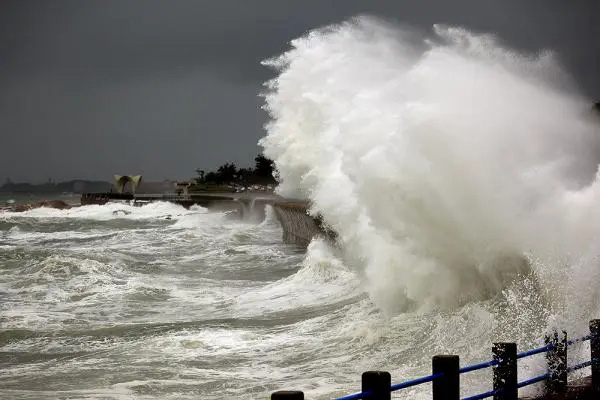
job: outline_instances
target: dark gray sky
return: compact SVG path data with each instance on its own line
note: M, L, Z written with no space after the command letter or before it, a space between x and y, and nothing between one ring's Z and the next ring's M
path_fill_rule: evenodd
M0 179L39 181L79 178L111 180L112 174L144 174L146 180L192 177L196 167L211 169L227 161L248 166L260 150L256 143L263 134L264 113L259 108L263 101L257 96L263 82L272 76L272 72L260 65L260 61L285 51L290 40L313 28L365 13L392 18L428 32L433 23L459 25L478 31L494 33L510 46L528 50L553 49L590 101L600 99L600 0L487 0L455 1L397 0L393 1L315 0L217 0L211 1L155 0L52 1L1 0L0 5Z

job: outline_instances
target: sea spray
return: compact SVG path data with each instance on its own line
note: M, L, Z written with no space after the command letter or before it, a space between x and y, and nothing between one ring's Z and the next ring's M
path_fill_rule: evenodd
M387 314L414 308L449 308L475 300L491 297L518 279L532 280L550 307L567 308L586 303L590 308L576 313L583 318L599 311L594 303L578 301L597 297L598 285L577 285L598 268L598 243L600 239L600 183L596 173L600 156L599 124L589 114L589 101L580 97L552 53L524 54L502 47L493 36L475 34L461 28L434 26L432 37L415 45L413 34L375 18L362 17L317 30L291 42L291 50L264 63L276 69L278 76L266 84L265 107L271 118L266 126L267 134L260 142L267 156L274 159L280 177L279 194L311 200L311 213L320 215L336 231L347 262L363 274L365 285L375 303Z

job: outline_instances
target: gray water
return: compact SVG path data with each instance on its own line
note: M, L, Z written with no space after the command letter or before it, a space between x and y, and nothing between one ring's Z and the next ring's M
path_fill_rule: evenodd
M37 209L22 213L0 212L0 399L188 399L266 398L277 389L301 389L310 398L330 398L360 390L360 372L371 369L390 370L394 382L429 373L431 355L446 353L461 354L463 362L488 360L492 339L517 339L523 347L537 344L550 312L540 305L527 278L497 296L449 311L415 311L385 316L375 306L363 288L361 274L344 265L334 245L316 239L307 250L281 242L281 228L268 208L266 220L259 224L235 220L222 213L211 213L200 207L188 210L169 203L155 203L140 207L117 204L84 206L67 210ZM465 378L464 394L488 389L491 382L488 370ZM398 398L428 398L429 385L397 393ZM540 359L522 365L524 374L533 374L541 365Z
M81 195L73 193L22 193L0 192L0 208L5 207L9 207L18 204L29 204L44 200L61 200L71 205L75 205L79 204Z

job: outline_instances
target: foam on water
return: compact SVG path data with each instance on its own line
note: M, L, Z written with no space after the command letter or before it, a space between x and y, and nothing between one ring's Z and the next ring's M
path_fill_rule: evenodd
M329 245L321 239L315 239L310 245L301 267L295 274L243 294L237 300L234 312L240 315L259 315L269 312L277 312L302 309L312 307L321 307L334 303L356 298L363 293L360 283L354 274L346 268Z
M199 206L194 206L188 209L176 204L167 202L153 202L139 206L135 206L125 203L110 202L104 205L88 205L62 210L42 207L22 212L6 212L0 213L0 218L5 220L12 217L33 218L70 218L100 220L125 219L135 219L164 218L169 217L175 219L187 215L201 213L205 213L206 209Z
M319 301L313 302L313 309L294 315L304 305L298 299L290 304L282 300L288 290L297 294L298 298L309 299L315 288L306 278L286 283L300 267L304 255L296 249L281 242L281 227L270 217L260 225L237 221L222 213L208 213L202 208L183 209L169 204L136 207L109 204L61 211L47 210L2 214L0 245L0 351L10 356L2 361L3 373L1 395L13 398L57 397L100 398L198 398L223 398L222 384L230 385L226 393L247 393L253 390L266 391L257 383L266 376L286 378L276 365L279 352L265 358L271 361L253 367L257 356L293 339L294 335L284 326L319 314ZM285 289L277 291L276 282L281 280ZM244 301L255 304L250 313ZM269 298L271 290L280 294ZM232 373L239 378L232 383Z
M471 303L449 312L411 312L386 318L364 293L364 283L343 259L344 252L322 240L313 240L306 253L281 242L281 229L267 213L267 220L259 225L236 221L221 213L189 213L176 220L165 220L161 211L154 218L132 219L90 220L84 215L80 218L10 216L0 243L0 296L0 350L13 361L3 363L0 394L12 398L61 397L94 398L180 398L267 397L270 391L282 388L299 388L310 398L328 398L357 390L360 372L370 369L391 369L394 382L428 372L432 353L460 353L465 363L489 358L488 344L495 339L512 339L518 332L520 345L532 346L541 332L528 324L533 315L538 315L530 291L529 280L510 287L500 299ZM490 379L476 375L466 378L468 390L486 389ZM406 392L402 398L427 398L428 386ZM513 309L530 310L530 314L514 319ZM497 329L511 320L510 329ZM51 229L58 233L52 241Z

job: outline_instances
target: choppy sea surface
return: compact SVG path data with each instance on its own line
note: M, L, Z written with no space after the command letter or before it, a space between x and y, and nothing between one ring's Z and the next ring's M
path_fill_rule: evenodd
M28 193L22 192L18 193L4 192L0 192L0 209L17 204L29 204L44 200L61 200L70 205L79 205L81 195L73 193Z
M281 229L271 216L260 225L232 220L224 214L210 213L201 208L185 209L169 203L156 203L141 207L116 204L87 206L66 210L38 209L23 213L0 213L0 356L2 372L0 376L0 398L222 398L233 395L260 396L284 382L315 376L311 363L320 363L320 354L343 359L349 355L325 333L341 329L340 323L350 307L360 306L362 296L353 276L336 264L306 261L304 250L281 242Z
M22 213L0 212L0 398L14 399L181 399L266 398L277 389L301 389L310 398L330 398L360 390L360 372L371 369L390 370L394 382L428 372L432 354L460 353L465 361L481 361L488 358L492 339L517 337L521 344L534 345L541 331L530 320L544 321L544 308L531 306L532 313L513 318L511 306L523 303L518 294L529 289L522 283L504 295L445 312L409 312L388 317L378 310L363 289L361 274L344 265L334 245L315 239L307 249L281 243L281 228L269 207L264 222L254 223L236 220L224 213L212 213L198 206L188 210L170 203L154 203L139 207L111 203L60 210L41 208ZM489 385L489 372L466 378L465 394ZM429 386L398 393L399 398L428 398Z

